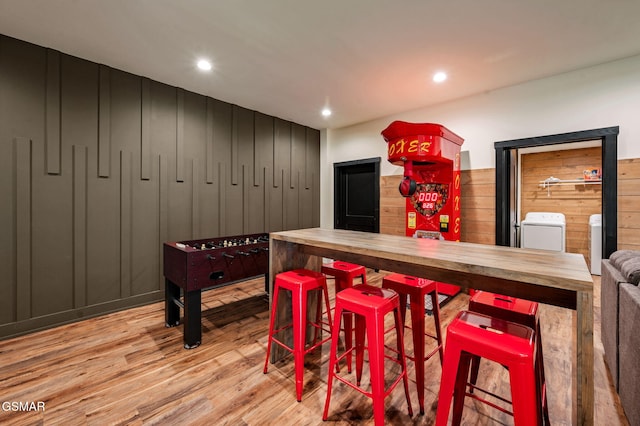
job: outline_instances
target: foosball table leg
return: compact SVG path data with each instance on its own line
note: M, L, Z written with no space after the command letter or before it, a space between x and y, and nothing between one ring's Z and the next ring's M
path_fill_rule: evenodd
M202 333L201 326L201 290L193 290L195 291L184 292L184 344L184 349L192 349L200 346Z
M179 325L180 321L180 287L176 285L169 280L165 278L165 323L166 327L173 327Z

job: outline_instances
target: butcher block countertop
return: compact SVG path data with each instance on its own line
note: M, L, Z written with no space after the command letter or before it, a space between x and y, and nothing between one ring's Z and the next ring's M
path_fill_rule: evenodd
M409 269L414 271L416 275L473 289L479 279L485 281L485 286L494 287L490 282L501 283L494 291L505 291L510 282L522 290L513 290L523 297L532 284L537 288L536 292L541 292L541 287L558 289L560 293L581 291L592 292L593 281L583 256L579 254L551 252L543 250L524 249L491 245L414 238L401 236L319 228L304 229L271 233L271 239L301 245L299 250L307 254L328 257L361 264L373 268L397 272ZM547 303L575 309L575 303L553 297Z

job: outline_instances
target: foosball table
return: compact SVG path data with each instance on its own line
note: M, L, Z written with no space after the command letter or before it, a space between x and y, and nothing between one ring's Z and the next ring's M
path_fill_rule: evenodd
M177 326L180 322L180 307L184 312L184 348L189 349L199 346L201 342L201 291L264 275L265 279L265 291L268 293L269 235L265 233L228 237L213 238L174 242L165 242L163 246L163 267L165 279L165 319L167 328Z

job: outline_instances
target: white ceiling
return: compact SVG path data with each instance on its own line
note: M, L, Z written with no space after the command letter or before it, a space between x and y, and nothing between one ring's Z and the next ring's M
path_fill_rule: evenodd
M337 128L401 112L622 58L640 54L640 0L161 0L0 0L0 33L278 117L317 128ZM215 69L207 75L196 70L194 64L200 56L211 58ZM450 79L438 86L430 80L436 70L447 70ZM322 118L320 111L326 104L335 111L329 119Z

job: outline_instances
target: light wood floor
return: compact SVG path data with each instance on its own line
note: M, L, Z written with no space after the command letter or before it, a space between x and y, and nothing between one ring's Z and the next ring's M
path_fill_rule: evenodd
M156 303L0 342L0 402L28 401L45 403L45 411L22 412L0 411L0 424L93 425L120 424L223 425L265 425L373 424L370 400L342 384L335 383L328 422L322 423L329 344L306 357L305 386L302 403L296 402L292 358L270 365L268 374L263 374L269 314L262 280L253 280L206 292L203 296L203 345L193 350L182 349L182 328L164 328L164 303ZM575 314L555 307L542 306L543 335L551 419L553 424L568 425L572 423L572 363L575 340L572 335ZM426 362L426 414L420 417L414 381L410 383L415 416L409 418L401 385L386 399L386 417L389 424L431 425L434 421L441 368L437 356ZM595 425L627 425L603 360L600 333L599 277L596 277L595 308ZM483 404L466 400L463 424L513 424L513 419ZM508 395L507 375L503 368L482 362L480 384ZM465 307L469 297L461 294L443 308L443 325L448 324L457 311ZM370 271L369 281L379 284L382 275Z

